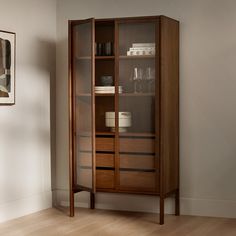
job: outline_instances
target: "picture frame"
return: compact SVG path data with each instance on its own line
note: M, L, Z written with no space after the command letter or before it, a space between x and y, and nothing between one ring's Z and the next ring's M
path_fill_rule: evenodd
M0 105L14 105L15 103L15 64L16 58L15 60L16 48L16 34L17 33L0 30Z

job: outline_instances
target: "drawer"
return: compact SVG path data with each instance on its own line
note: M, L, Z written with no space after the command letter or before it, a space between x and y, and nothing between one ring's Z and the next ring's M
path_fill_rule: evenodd
M114 171L112 170L96 170L96 187L102 189L109 188L111 188L109 189L114 188Z
M132 171L120 171L120 187L123 188L133 188L133 189L142 191L143 190L154 190L156 186L156 173L154 172L150 172Z
M155 167L155 156L153 155L135 155L125 154L121 154L119 155L120 159L120 168L125 168L142 169L154 169Z
M96 166L99 167L114 167L114 154L98 153L96 155Z
M114 151L114 138L109 138L97 137L96 140L96 151Z
M120 138L120 152L124 152L139 153L154 153L155 151L155 139L145 138Z

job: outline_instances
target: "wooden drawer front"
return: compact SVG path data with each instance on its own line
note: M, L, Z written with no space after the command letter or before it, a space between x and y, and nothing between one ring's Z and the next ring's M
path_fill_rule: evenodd
M77 162L78 166L84 166L91 167L92 165L92 153L80 152L79 154L78 152Z
M155 156L151 155L134 155L124 154L120 154L120 168L125 168L142 169L154 169L155 167Z
M78 150L81 151L92 151L92 141L91 137L78 137L78 145L79 143L78 148Z
M120 152L129 152L136 153L134 152L141 153L154 153L155 151L155 140L153 139L143 138L145 139L120 138Z
M77 184L80 185L91 188L92 186L92 169L89 169L77 168Z
M155 182L156 174L153 172L148 172L130 171L120 171L120 187L137 189L138 190L142 191L143 190L154 190L155 188L156 180Z
M114 154L113 154L97 153L96 156L96 166L99 167L114 167Z
M114 171L112 170L96 170L96 187L99 188L103 189L106 188L114 188Z
M96 138L96 151L114 151L114 138L103 138L100 137Z

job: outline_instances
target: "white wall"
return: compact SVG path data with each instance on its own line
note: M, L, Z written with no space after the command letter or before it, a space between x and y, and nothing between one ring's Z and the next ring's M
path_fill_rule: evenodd
M57 204L68 204L68 127L67 72L67 19L75 19L131 16L152 15L165 15L180 20L180 156L181 210L182 214L236 217L236 190L235 186L236 172L236 147L235 143L236 131L236 111L235 107L236 95L236 33L235 29L236 21L236 1L232 0L121 0L69 0L58 0L57 17L57 34L58 38L57 47L57 137L56 150L57 154L56 179ZM119 209L154 211L158 211L157 200L152 197L136 196L132 195L98 194L97 207ZM86 206L88 198L86 194L81 194L77 200L79 205ZM173 205L168 204L170 213Z
M56 29L56 0L0 0L0 29L8 31L16 32L16 104L12 106L0 106L0 222L34 212L51 206L51 156L50 139L54 132L50 132L50 83L53 84L55 79L55 51Z

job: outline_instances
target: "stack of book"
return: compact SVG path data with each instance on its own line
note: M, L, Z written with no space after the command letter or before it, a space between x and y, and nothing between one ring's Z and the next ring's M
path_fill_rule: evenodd
M106 94L115 93L115 86L95 86L95 93L98 94ZM119 93L122 93L123 91L122 86L119 86Z
M128 51L127 52L127 56L131 56L144 55L155 55L155 43L133 43L131 49L130 47Z

